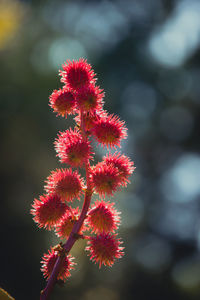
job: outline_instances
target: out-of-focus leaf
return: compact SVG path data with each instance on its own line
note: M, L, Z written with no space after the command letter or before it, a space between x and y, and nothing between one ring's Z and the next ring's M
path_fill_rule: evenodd
M0 300L14 300L14 298L9 295L4 289L0 288Z

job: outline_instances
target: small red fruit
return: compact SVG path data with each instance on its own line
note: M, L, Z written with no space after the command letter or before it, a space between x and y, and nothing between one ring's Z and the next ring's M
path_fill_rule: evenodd
M77 171L72 171L72 169L57 169L56 171L52 171L50 176L47 179L45 189L47 193L54 193L58 194L61 198L61 199L66 201L69 202L73 200L75 198L80 198L80 194L82 193L83 185L83 180L80 176Z
M93 131L92 131L97 141L104 146L111 147L120 146L120 144L121 140L127 137L127 129L124 124L124 121L121 121L117 116L113 115L108 115L104 117L99 119L96 123L94 128Z
M73 209L71 207L71 209L66 212L66 213L57 225L55 229L57 236L63 239L64 239L68 238L76 221L78 220L80 212L79 213L79 208ZM81 233L86 229L85 226L82 226L82 228L79 233Z
M104 233L113 232L119 227L120 221L119 212L113 208L114 203L112 203L106 202L102 200L103 201L96 201L94 205L92 207L88 214L87 222L92 232L99 233L106 232Z
M103 90L98 87L93 85L94 84L89 84L91 85L85 86L77 90L76 95L76 99L78 108L85 112L90 112L94 111L101 110L103 106L103 99L104 95Z
M120 180L118 169L111 165L108 165L104 163L100 162L94 167L93 167L91 176L92 182L94 186L97 193L101 196L105 197L107 193L108 196L112 196L114 192L118 189L121 184L121 178Z
M50 99L50 106L53 110L55 112L59 115L67 117L68 114L72 114L75 106L75 101L74 96L71 90L69 89L62 89L64 90L58 89L60 90L54 90L49 99Z
M43 273L44 277L48 280L50 277L57 259L59 255L59 252L54 250L52 247L51 250L48 251L48 254L44 254L42 258L41 264L42 264L41 270ZM61 280L65 281L71 276L70 271L71 270L75 268L73 266L76 264L71 260L75 259L70 255L67 256L65 256L61 267L57 277L57 280Z
M43 227L49 230L50 230L58 223L65 213L68 208L66 204L62 202L60 196L59 196L55 194L52 194L48 195L40 196L40 200L35 199L34 203L32 205L31 213L34 217L33 219L37 224L40 228Z
M94 78L95 75L93 69L92 71L91 65L86 62L88 61L81 58L77 61L73 60L73 61L68 60L62 65L63 69L63 71L58 72L61 76L61 82L65 83L66 86L71 88L72 89L76 90L79 88L89 84L96 81Z
M92 237L91 236L88 242L88 247L87 245L86 250L90 252L90 259L96 263L99 263L99 267L100 269L103 263L106 266L112 266L115 260L115 259L120 258L125 254L121 251L125 248L119 246L121 243L119 239L116 238L116 235L112 235L108 233L106 234L103 233Z
M82 135L75 129L76 130L72 130L70 127L70 129L60 133L57 140L55 142L55 147L57 154L60 159L61 162L69 164L73 167L82 167L87 160L92 158L91 153L92 155L90 143L87 140L83 139Z
M105 162L108 166L109 164L111 165L118 169L119 175L122 181L122 185L125 186L129 183L129 179L128 179L135 169L134 164L127 156L123 155L120 153L115 152L114 154L109 153L109 154L103 157L103 162Z

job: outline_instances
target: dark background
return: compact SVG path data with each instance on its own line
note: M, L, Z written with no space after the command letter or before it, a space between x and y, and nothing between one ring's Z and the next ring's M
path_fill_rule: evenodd
M137 168L132 178L132 184L109 200L115 201L117 209L122 211L122 222L119 235L124 240L125 256L111 268L99 268L90 262L84 250L85 242L77 242L72 251L77 263L76 269L64 287L56 287L51 299L115 300L124 299L146 300L199 299L200 293L200 201L200 151L199 134L200 110L200 1L190 0L127 0L105 1L32 1L0 0L0 94L1 144L0 148L1 204L0 218L1 222L1 260L0 264L1 286L18 300L32 300L39 299L39 292L44 287L45 282L40 271L40 261L42 254L59 241L54 234L37 228L29 212L34 198L42 194L44 182L51 170L61 166L56 158L53 143L58 131L74 125L71 119L56 118L48 105L48 97L53 90L61 86L58 75L58 70L66 59L87 58L99 76L98 84L106 91L105 108L111 113L116 113L125 121L128 128L128 139L123 142L121 151L132 158ZM98 148L99 156L105 153Z

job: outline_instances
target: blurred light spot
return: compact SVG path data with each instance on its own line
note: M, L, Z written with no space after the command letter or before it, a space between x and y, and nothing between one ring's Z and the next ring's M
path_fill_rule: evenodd
M158 271L162 270L165 266L169 264L171 257L171 250L169 244L165 241L161 239L154 236L145 236L140 240L136 243L135 258L137 262L147 269L151 270L152 271Z
M162 11L162 1L155 1L137 0L131 1L133 0L118 0L118 2L120 6L121 11L129 18L133 24L139 24L140 28L147 25L151 20L152 13L153 15L156 10L156 15L159 19L160 18L160 14Z
M118 37L119 33L117 30L117 28L122 30L124 25L126 24L126 20L121 13L114 4L110 2L105 1L100 3L95 3L87 5L83 10L79 20L77 20L76 31L78 33L86 32L103 41L107 41L111 38L111 42L115 40Z
M191 72L182 69L180 70L168 70L164 72L161 73L159 77L158 84L159 88L164 95L168 98L175 100L181 100L185 98L183 97L187 97L188 94L191 93L191 88L193 91L192 84L192 79ZM199 76L198 75L194 78L198 78Z
M75 20L79 19L83 8L82 3L78 1L74 2L67 2L69 1L63 2L59 2L57 1L56 3L51 1L51 2L46 3L48 4L43 6L42 15L45 21L55 30L59 31L63 31L63 29L69 31L73 31L74 27L74 20Z
M117 260L116 261L112 267L113 268L105 268L103 275L104 282L108 283L107 284L107 286L115 286L117 281L119 283L123 281L123 276L124 276L123 272L123 268L125 261L124 259ZM102 280L102 273L97 270L96 270L95 274L98 282ZM121 245L124 246L124 244Z
M168 172L163 175L161 182L161 188L166 198L170 201L183 203L181 202L188 202L193 200L200 195L200 156L196 154L185 154L177 160L175 164Z
M126 228L131 228L136 226L142 221L144 213L144 206L142 201L134 195L130 196L126 193L125 195L126 199L126 205L121 208L123 216L124 216L122 219L122 226ZM121 202L122 204L122 201Z
M54 4L45 6L43 10L43 17L53 28L62 32L64 31L71 35L76 37L92 55L102 54L102 52L116 44L119 40L127 34L129 24L125 15L123 15L116 5L108 1L92 2L84 2L79 1L75 2L68 2L60 5Z
M196 68L196 67L192 69L191 68L190 72L192 84L191 83L190 96L191 97L193 101L197 102L199 105L200 101L200 86L199 82L200 74L200 68Z
M81 43L77 41L72 39L62 38L54 40L53 40L46 38L37 43L31 54L31 61L35 69L39 72L43 73L47 73L50 71L56 70L56 72L60 66L66 61L66 58L71 59L78 59L79 57L83 57L87 56L87 55L84 48Z
M1 0L0 3L0 49L5 47L7 45L17 32L22 22L22 18L24 14L24 6L21 2L14 0Z
M47 73L52 70L51 69L50 64L48 58L48 52L51 44L51 40L49 39L42 39L36 44L32 51L30 58L32 64L35 69L40 73Z
M155 230L163 235L171 236L179 240L190 240L196 238L196 224L199 217L198 207L196 202L194 203L181 204L166 202L162 202L159 206L157 202L154 207L151 207L151 215L149 220L151 225Z
M133 120L134 118L137 122L137 120L142 121L147 118L155 111L156 103L156 94L154 89L149 85L142 82L135 82L126 87L126 88L122 96L121 101L123 102L124 108L124 113Z
M185 0L178 2L174 12L171 16L161 28L155 32L153 34L149 42L149 48L151 53L156 60L160 63L166 66L171 67L176 67L182 65L195 51L199 45L200 39L200 2L195 0Z
M172 273L172 277L176 284L177 284L181 287L187 289L200 288L200 260L196 258L197 259L192 259L179 263L176 265L175 266Z
M127 86L121 98L121 102L123 103L123 108L122 115L124 115L128 123L130 123L130 128L133 127L133 132L129 131L129 137L135 138L143 136L147 134L151 131L152 126L151 121L151 115L155 112L157 101L157 96L155 91L153 87L143 82L134 82Z
M99 156L102 157L106 155L107 153L107 149L101 145L100 145L96 142L93 143L93 148L95 153L98 153ZM111 153L114 153L112 149Z
M125 153L126 153L126 155L132 158L133 159L134 159L135 147L135 136L133 131L131 130L129 130L128 133L128 140L126 139L122 145L123 149L124 150L120 150ZM131 125L127 119L126 120L127 128L131 128ZM113 151L112 149L111 153Z
M197 242L198 250L200 250L200 224L199 219L196 225L196 236Z
M66 58L71 60L73 59L77 59L81 57L86 57L87 55L85 50L83 46L79 41L71 39L61 38L54 41L53 41L49 49L49 59L50 63L55 70L57 70L66 60Z
M160 127L163 134L171 140L182 141L184 140L190 135L193 128L193 117L189 111L182 107L172 107L165 110L163 112L161 115L160 122Z
M88 289L81 299L86 300L105 300L118 300L120 299L118 294L117 293L115 289L115 291L111 289L99 286L100 287L93 288L89 290Z

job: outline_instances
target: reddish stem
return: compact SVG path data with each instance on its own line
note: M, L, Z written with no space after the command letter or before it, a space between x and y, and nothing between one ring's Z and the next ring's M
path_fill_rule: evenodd
M87 184L87 188L85 192L84 202L81 213L78 220L74 225L68 239L64 245L63 247L64 251L59 255L55 264L52 272L50 277L44 290L41 291L41 293L40 300L48 300L55 284L57 280L57 276L59 273L64 258L70 251L77 239L78 235L78 234L87 215L88 210L90 205L92 193L93 193L91 184L90 179L90 164L88 159L85 163L86 177ZM82 135L84 139L88 139L87 138L84 128L83 115L81 111L81 123Z

